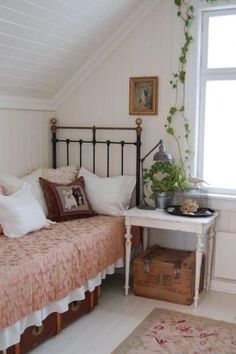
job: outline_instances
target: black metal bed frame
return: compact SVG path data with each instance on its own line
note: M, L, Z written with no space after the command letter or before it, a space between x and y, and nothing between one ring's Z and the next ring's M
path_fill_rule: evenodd
M92 126L88 127L70 126L57 126L57 119L55 118L50 119L51 124L52 138L53 156L53 168L57 168L57 144L58 142L66 144L66 150L67 166L70 162L69 149L69 143L75 143L79 144L80 150L79 149L80 159L79 163L81 168L82 164L83 144L93 144L93 173L95 173L96 165L96 144L105 144L107 147L107 177L109 177L110 159L110 145L121 145L121 175L125 174L124 173L124 151L125 145L136 145L136 203L138 206L140 199L140 177L141 143L142 122L141 118L136 118L136 127L100 127ZM96 133L99 130L104 130L117 131L121 130L126 131L136 131L136 137L135 141L128 141L120 140L122 141L110 140L97 140ZM57 130L88 130L92 132L92 136L91 140L75 139L57 139Z

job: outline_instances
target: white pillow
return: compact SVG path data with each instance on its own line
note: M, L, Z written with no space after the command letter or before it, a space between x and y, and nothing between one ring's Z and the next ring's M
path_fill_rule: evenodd
M6 190L8 195L14 193L21 188L23 183L22 182L20 179L13 175L7 174L0 174L0 185L2 185Z
M32 193L42 208L46 217L48 214L48 210L46 202L42 188L39 182L39 177L42 177L52 182L62 184L68 184L74 181L77 177L78 172L75 164L70 164L72 165L60 167L56 169L46 168L42 168L38 169L27 175L21 178L21 179L13 175L7 174L0 174L0 183L6 190L8 195L14 193L19 190L22 186L24 182L28 182L30 184Z
M42 188L39 182L39 177L42 177L43 171L42 169L37 169L37 170L28 175L24 176L21 180L29 183L31 187L31 192L38 202L43 210L46 217L48 214L48 210L46 202Z
M132 193L135 186L136 180L135 176L119 176L106 178L102 178L90 172L82 167L80 170L79 175L84 177L86 193L91 204L92 208L96 213L110 215L122 215L124 210L128 210Z
M33 195L37 200L41 206L46 216L48 215L48 211L43 191L39 182L39 177L42 177L43 170L41 169L37 169L37 170L21 178L19 178L13 175L7 174L1 174L0 177L0 185L1 185L5 188L8 195L10 195L14 193L20 189L23 185L24 181L27 181L31 186L31 191Z
M30 191L30 185L26 182L24 182L22 187L18 191L13 194L8 196L0 195L0 223L2 226L4 234L9 237L17 237L22 236L30 232L38 230L49 225L49 222L46 218L41 207Z

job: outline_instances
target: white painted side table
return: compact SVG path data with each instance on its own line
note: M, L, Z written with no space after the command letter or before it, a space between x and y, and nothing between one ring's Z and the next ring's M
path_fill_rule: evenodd
M193 233L196 235L196 256L195 279L195 284L194 307L197 307L199 302L199 294L200 274L204 244L204 238L208 236L207 258L206 287L207 291L210 291L210 287L212 264L212 259L213 247L216 233L215 230L216 221L220 213L216 212L211 216L205 217L195 217L197 218L171 215L166 212L162 209L148 210L142 210L137 208L133 208L124 212L126 229L125 240L126 238L126 255L125 278L125 295L128 295L129 289L130 258L131 252L131 240L132 236L131 231L131 226L138 226L143 227L143 237L144 251L148 245L148 228L154 228L178 231Z

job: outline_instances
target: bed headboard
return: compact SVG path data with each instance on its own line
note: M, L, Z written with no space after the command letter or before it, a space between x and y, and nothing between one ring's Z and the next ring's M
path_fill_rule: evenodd
M140 170L141 148L141 136L142 128L141 126L142 122L141 118L136 118L136 127L117 127L83 126L57 126L57 118L53 118L49 121L51 122L52 140L52 146L53 168L57 168L57 147L58 143L65 143L67 166L70 162L70 151L69 147L71 143L75 143L79 145L79 161L80 167L82 166L83 154L83 144L92 144L92 159L93 173L97 172L96 171L96 144L102 144L106 145L106 165L107 171L106 175L109 176L110 172L110 149L111 145L120 145L121 152L120 159L120 171L122 176L124 173L124 154L125 146L131 145L135 145L136 173L136 203L138 206L140 199ZM97 131L131 131L134 137L132 141L118 140L119 139L105 140L97 139ZM79 137L75 139L69 137L69 130L87 131L91 132L91 139L83 139ZM68 137L61 139L57 137L57 130L68 130Z

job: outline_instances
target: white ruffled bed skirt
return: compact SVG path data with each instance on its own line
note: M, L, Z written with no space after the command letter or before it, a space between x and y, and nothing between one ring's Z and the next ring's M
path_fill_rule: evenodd
M10 326L0 330L0 350L4 350L11 346L20 342L20 336L25 330L27 328L34 325L37 326L41 326L44 319L49 315L54 312L62 313L68 311L68 304L74 301L80 301L85 299L85 292L88 290L92 292L96 287L100 285L103 279L105 279L107 274L113 274L116 268L120 268L124 266L123 259L118 259L116 262L110 265L105 269L102 272L98 273L96 277L87 281L87 283L83 286L74 290L64 298L60 300L51 303L47 305L40 310L34 312L18 321L14 324Z

